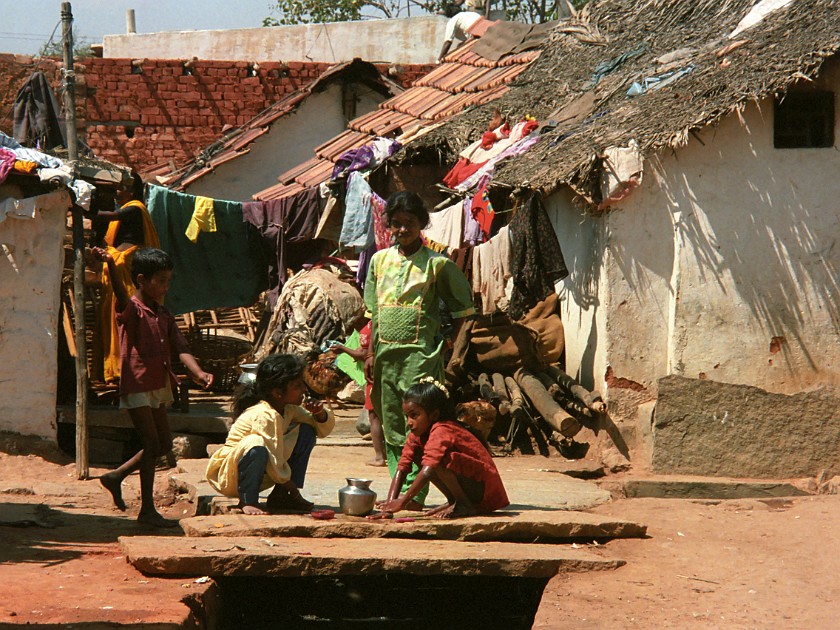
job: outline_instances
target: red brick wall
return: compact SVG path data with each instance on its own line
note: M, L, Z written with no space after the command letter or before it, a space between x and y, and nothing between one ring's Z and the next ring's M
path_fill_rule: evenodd
M76 63L77 109L79 132L99 157L143 171L151 167L172 162L179 164L192 159L197 151L218 139L226 125L235 127L245 123L274 102L317 78L330 65L322 63L261 63L253 77L247 62L221 61L195 61L186 75L181 60L144 60L140 74L133 72L131 60L95 58ZM34 69L30 58L0 54L0 129L11 135L12 119L10 112L17 90ZM430 70L432 66L399 65L392 79L406 86ZM59 98L60 61L44 60L39 66L50 79ZM380 71L388 72L388 65L378 64Z

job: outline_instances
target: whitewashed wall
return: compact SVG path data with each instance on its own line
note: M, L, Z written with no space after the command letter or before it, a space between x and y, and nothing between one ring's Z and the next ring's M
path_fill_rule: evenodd
M103 40L103 53L105 58L202 59L217 59L247 61L307 61L333 63L352 60L357 57L373 62L416 63L434 63L443 41L447 19L442 16L422 16L420 17L242 29L199 31L178 31L140 34L106 35Z
M278 183L278 175L314 157L313 148L345 131L347 122L343 114L341 85L335 84L323 91L309 96L294 113L277 120L268 132L253 142L248 153L222 165L189 186L185 191L191 194L236 201L250 200L253 194ZM357 104L357 116L374 110L384 97L360 86L360 100Z
M57 371L57 337L60 307L60 288L63 259L63 242L69 198L67 192L59 191L38 197L38 210L34 219L7 219L0 223L0 251L5 244L11 254L14 264L4 251L0 252L0 430L55 439ZM5 196L0 188L0 199Z
M566 344L566 369L589 389L601 389L605 370L605 353L601 351L605 338L605 318L606 310L603 302L606 296L601 278L603 268L605 222L603 218L589 216L573 204L571 191L565 189L550 197L546 202L546 210L557 235L570 276L556 285L561 299L561 316L563 321Z
M758 386L772 392L790 393L840 381L840 187L837 183L840 170L840 111L836 113L835 148L780 150L773 147L773 104L770 100L747 106L740 119L733 113L718 126L706 129L684 147L646 160L643 185L601 219L583 219L570 203L568 193L555 193L547 204L573 276L565 282L564 322L567 336L567 369L597 386L606 375L611 399L632 391L636 403L656 398L656 379L669 374ZM840 75L836 65L826 69L820 83L839 94L835 104L840 109ZM597 289L584 292L575 287L590 286L594 277ZM586 265L601 266L600 273Z
M699 135L705 146L694 140L675 155L648 162L644 187L609 217L610 293L608 363L635 380L646 382L668 373L758 386L773 392L790 393L821 384L840 382L840 246L840 200L836 180L840 167L840 155L836 149L774 150L772 102L745 110L743 126L736 116Z

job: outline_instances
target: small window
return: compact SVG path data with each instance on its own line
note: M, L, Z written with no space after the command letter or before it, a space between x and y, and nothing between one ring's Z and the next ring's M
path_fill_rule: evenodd
M791 92L775 102L774 115L774 147L780 149L805 148L824 148L834 146L835 109L833 92Z

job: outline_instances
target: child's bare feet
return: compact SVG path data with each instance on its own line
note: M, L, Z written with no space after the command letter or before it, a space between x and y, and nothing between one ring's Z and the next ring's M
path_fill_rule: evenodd
M416 500L411 500L406 505L404 509L408 511L424 511L424 505Z
M241 505L237 507L246 515L268 515L269 513L258 506L252 505Z
M365 463L365 465L373 467L384 467L388 464L384 459L376 457Z
M107 473L99 477L101 485L111 494L113 502L116 508L122 511L127 509L121 494L121 480L112 473Z
M162 528L171 528L179 526L179 521L167 519L157 512L155 511L145 512L147 513L142 512L139 514L137 519L139 523L153 527Z
M475 515L477 512L474 506L457 503L453 504L447 504L425 513L436 518L447 519L452 519L471 516ZM435 512L432 514L428 513L430 512Z

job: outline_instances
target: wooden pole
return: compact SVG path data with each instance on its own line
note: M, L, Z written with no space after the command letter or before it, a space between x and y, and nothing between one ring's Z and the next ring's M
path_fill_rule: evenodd
M516 372L514 378L539 414L555 429L566 437L574 437L581 429L581 425L578 420L570 415L557 404L539 380L527 370L521 369Z
M492 376L493 388L499 398L499 411L500 415L506 415L509 413L511 405L506 385L505 384L505 379L503 375L499 373L493 373Z
M85 295L84 288L85 270L83 218L81 208L74 203L72 211L74 260L74 290L76 309L75 315L76 375L76 472L78 479L87 479L89 475L87 414L86 415L88 377L85 332ZM63 56L64 98L68 159L74 176L78 156L75 97L75 82L72 27L73 21L71 2L62 2L61 12L63 43Z
M606 405L601 399L599 392L591 392L583 387L572 377L556 366L549 366L545 371L551 378L564 387L576 398L580 400L593 411L597 413L602 413L606 412Z

